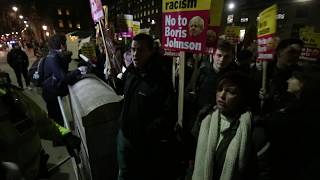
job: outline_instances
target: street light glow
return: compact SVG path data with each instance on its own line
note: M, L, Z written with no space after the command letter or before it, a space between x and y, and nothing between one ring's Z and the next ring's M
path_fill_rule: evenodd
M19 15L19 18L22 19L24 18L23 15Z
M44 34L48 37L51 35L49 34L51 33L47 32Z
M27 25L26 23L26 27L29 27L28 23Z
M24 22L23 20L24 24L28 24L27 23L26 19Z
M154 19L153 21L152 19L151 24L155 24L156 23Z
M15 6L14 7L13 5L12 10L16 12L18 11L18 8Z
M45 32L47 30L47 26L45 25L43 25L42 28Z
M233 10L235 8L235 4L232 2L231 1L228 5L228 9L231 10Z

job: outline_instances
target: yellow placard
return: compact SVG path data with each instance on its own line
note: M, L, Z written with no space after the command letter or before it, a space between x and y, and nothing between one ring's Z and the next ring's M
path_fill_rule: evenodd
M211 7L209 12L210 22L209 21L210 26L220 26L221 24L221 18L223 9L224 1L225 0L211 0Z
M138 21L133 21L133 36L137 35L139 33L140 29L140 22Z
M315 48L320 48L320 33L309 32L305 31L307 32L302 32L300 35L300 39L305 43L304 47Z
M226 40L230 41L233 44L235 44L239 42L240 40L240 33L241 27L239 26L226 26L224 33L225 34Z
M162 3L162 12L174 12L191 11L208 10L210 9L211 1L212 0L163 0Z
M96 58L95 45L91 42L87 42L89 43L84 43L84 44L81 49L81 53L90 59L94 59Z
M276 19L277 13L277 5L274 5L266 9L259 14L258 29L258 36L261 36L273 34L276 32L276 28L277 18Z
M239 26L226 26L225 31L225 36L240 37L240 33L241 27Z

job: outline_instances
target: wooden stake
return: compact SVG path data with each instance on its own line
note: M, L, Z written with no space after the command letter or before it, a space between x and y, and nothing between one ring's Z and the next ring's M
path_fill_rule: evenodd
M184 95L184 79L185 73L185 52L181 51L180 53L179 62L179 89L178 106L178 123L182 128L183 117L183 113Z
M263 93L263 98L261 100L261 107L263 107L264 103L264 98L266 97L264 97L267 93L267 88L266 90L267 82L267 67L268 63L267 61L263 61L262 64L262 86L261 90Z
M108 55L108 51L106 43L106 41L103 30L101 23L101 21L99 21L99 28L102 36L103 42L105 49L106 59L106 63L105 65L108 71L109 70L111 69L111 63Z

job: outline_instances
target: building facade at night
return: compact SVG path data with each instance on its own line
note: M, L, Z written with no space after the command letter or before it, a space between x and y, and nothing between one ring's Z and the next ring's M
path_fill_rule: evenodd
M120 0L118 1L113 1L107 2L107 4L109 8L109 18L110 22L115 24L116 28L117 27L117 23L116 18L117 14L129 14L133 15L133 20L135 21L139 21L140 23L140 28L143 29L147 28L150 29L150 34L155 38L160 38L161 36L161 27L162 5L162 1L158 0Z
M255 29L257 26L258 17L260 12L274 4L278 4L277 29L277 35L283 39L293 37L297 37L299 32L299 28L307 26L312 26L319 32L320 22L317 17L320 17L320 1L308 0L246 0L239 4L232 10L228 9L227 3L226 3L222 18L222 30L226 26L234 25L243 27L245 29Z
M35 0L35 5L36 9L44 24L48 24L50 29L51 27L53 32L61 32L66 33L79 30L89 30L92 28L93 24L90 12L90 6L89 1L67 0L62 1L60 0L45 0L47 1L39 0Z

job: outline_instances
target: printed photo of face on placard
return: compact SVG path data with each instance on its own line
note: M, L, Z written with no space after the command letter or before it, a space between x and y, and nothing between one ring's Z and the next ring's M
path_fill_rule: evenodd
M200 35L203 32L204 28L204 20L199 16L195 16L191 18L189 24L189 34L191 37L195 37Z

